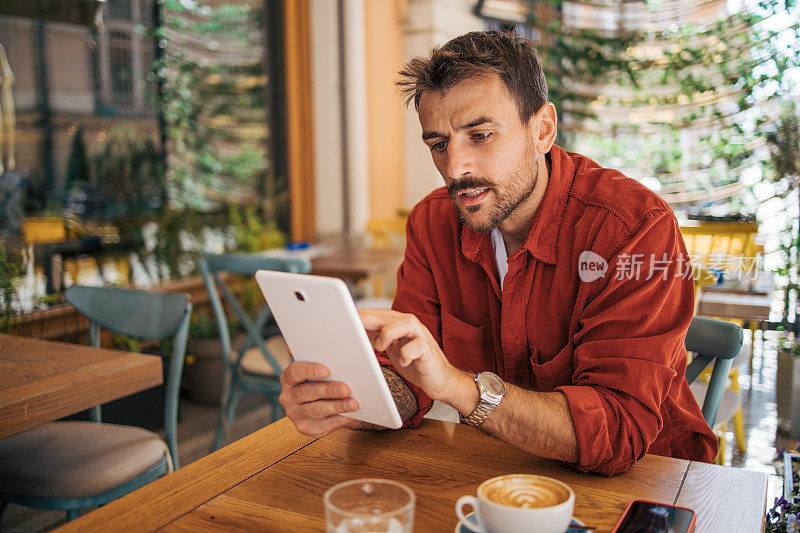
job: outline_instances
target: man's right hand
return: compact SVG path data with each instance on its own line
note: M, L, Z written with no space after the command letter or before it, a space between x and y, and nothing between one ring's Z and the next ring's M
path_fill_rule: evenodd
M357 427L359 421L342 415L359 409L357 401L350 396L351 390L344 382L315 381L329 377L330 371L325 365L303 362L293 362L283 372L280 378L282 389L279 400L286 412L287 417L292 421L299 432L315 438L321 437L341 427Z

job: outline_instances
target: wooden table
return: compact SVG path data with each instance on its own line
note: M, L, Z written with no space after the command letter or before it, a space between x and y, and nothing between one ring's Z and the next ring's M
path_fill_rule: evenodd
M402 261L404 251L392 249L375 249L359 247L342 247L335 249L332 253L312 258L312 270L314 274L338 277L351 280L355 282L390 271L395 271Z
M579 472L567 465L531 456L469 426L427 419L416 429L381 432L355 432L340 430L317 440L298 434L289 420L285 418L65 526L60 531L209 531L238 530L265 531L324 531L323 493L331 486L347 479L377 477L399 480L413 489L417 495L415 532L452 532L457 519L453 509L458 496L473 494L481 481L500 474L525 472L551 475L571 485L576 493L575 517L604 531L610 531L631 499L642 498L691 507L698 513L697 531L757 531L762 530L766 503L767 475L758 472L648 455L629 472L610 478Z
M703 287L699 296L697 312L698 315L740 319L745 321L758 323L769 318L772 299L772 293L754 293L743 291L729 290L707 287Z
M290 251L279 249L267 250L259 254L266 256L280 257L305 256L311 260L312 267L311 274L341 278L355 285L360 286L373 296L384 296L383 278L390 275L393 279L404 257L403 250L390 248L384 249L377 249L337 239L331 242L305 249ZM371 281L374 285L370 291L366 284Z
M162 384L163 379L161 358L155 356L9 335L0 335L0 439L59 418Z
M383 297L390 296L394 291L387 291L384 282L386 278L394 278L404 256L403 251L394 249L376 249L344 245L337 248L332 253L320 256L312 259L312 273L315 274L342 278L361 287L362 295L366 296Z

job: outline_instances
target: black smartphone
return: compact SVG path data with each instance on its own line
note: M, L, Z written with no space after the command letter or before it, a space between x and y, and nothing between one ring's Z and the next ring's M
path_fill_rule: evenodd
M614 529L614 533L690 533L694 531L695 519L695 513L691 509L660 503L641 500L634 500L628 506L622 517Z

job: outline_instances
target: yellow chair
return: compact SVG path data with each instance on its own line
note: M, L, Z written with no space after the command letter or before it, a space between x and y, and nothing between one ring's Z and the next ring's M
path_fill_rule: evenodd
M758 226L755 222L707 221L684 221L679 228L693 265L711 269L720 270L729 275L746 275L756 273L762 266L761 260L764 252L763 245L757 242ZM750 322L748 326L752 343L755 339L755 331L760 327L757 322ZM699 288L696 283L696 304L699 293ZM735 321L727 317L723 320ZM738 325L744 325L739 320Z
M763 255L763 245L757 243L756 238L758 227L757 223L746 222L686 221L680 227L680 231L683 237L688 252L694 264L700 264L709 268L717 268L730 273L738 267L748 270L756 269L760 266L758 259ZM733 264L726 264L733 258L742 258Z
M370 235L372 240L372 246L379 249L396 248L404 248L405 242L405 229L407 217L407 213L400 213L397 217L391 218L376 218L370 219L367 223L367 231Z
M373 248L380 249L394 249L405 250L405 230L408 213L406 210L399 210L397 216L392 218L376 218L370 219L367 223L367 231L371 238L371 244ZM392 294L387 294L383 277L376 275L372 281L372 292L375 297L382 298L386 296L394 298L394 290L388 291Z

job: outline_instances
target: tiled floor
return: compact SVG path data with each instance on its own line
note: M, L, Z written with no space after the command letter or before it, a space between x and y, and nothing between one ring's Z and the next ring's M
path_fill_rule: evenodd
M758 336L755 343L752 379L746 370L740 378L743 399L744 419L747 438L747 453L742 453L736 450L731 423L726 438L727 447L726 464L764 472L770 475L770 486L767 502L770 507L774 497L780 493L782 480L776 467L776 450L794 447L798 439L785 438L776 435L777 421L775 398L776 358L776 334L768 333L763 345ZM181 464L185 465L205 455L211 442L216 421L217 407L184 402L181 407L182 420L179 426L180 458ZM64 513L36 511L17 506L11 506L3 522L3 531L14 532L36 532L49 530L63 522ZM240 414L229 435L228 442L241 437L263 426L270 418L270 409L261 397L255 395L242 401Z

